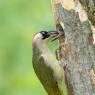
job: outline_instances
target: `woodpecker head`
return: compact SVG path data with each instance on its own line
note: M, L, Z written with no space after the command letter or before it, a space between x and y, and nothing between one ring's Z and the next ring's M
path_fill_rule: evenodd
M44 44L48 44L48 42L59 34L57 31L43 31L36 33L34 36L32 44L33 48L36 46L38 46Z

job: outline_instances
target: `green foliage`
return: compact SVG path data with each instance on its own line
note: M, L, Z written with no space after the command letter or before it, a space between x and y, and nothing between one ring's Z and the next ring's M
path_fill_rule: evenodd
M47 95L45 91L37 78L33 70L32 65L32 39L35 32L42 30L46 30L50 29L50 30L54 29L54 22L52 13L51 9L50 0L0 0L0 95Z

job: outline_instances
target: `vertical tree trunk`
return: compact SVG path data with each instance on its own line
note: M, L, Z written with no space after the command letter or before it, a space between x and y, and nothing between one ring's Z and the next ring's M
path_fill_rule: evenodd
M95 29L94 25L95 27L94 15L95 15L94 11L95 4L95 0L52 0L52 5L54 13L56 24L61 22L63 22L65 29L64 27L65 36L65 42L62 37L59 40L61 46L60 52L61 58L60 60L62 64L66 64L65 71L66 79L66 83L69 95L95 95L95 51L94 38L93 40ZM60 27L56 27L57 29ZM59 19L59 22L58 21Z

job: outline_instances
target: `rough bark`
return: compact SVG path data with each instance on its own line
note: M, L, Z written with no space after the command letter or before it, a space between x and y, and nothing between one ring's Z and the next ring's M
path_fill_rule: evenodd
M65 36L65 41L61 39L64 39L64 38L61 37L59 40L60 50L59 55L61 56L60 59L62 65L66 64L65 69L64 67L65 72L67 89L68 91L68 95L95 95L95 46L94 42L95 40L93 39L94 37L95 28L94 15L95 0L52 0L52 5L54 13L56 24L58 23L58 19L60 24L60 21L63 22L65 29L64 27ZM57 29L59 28L57 27L56 27Z

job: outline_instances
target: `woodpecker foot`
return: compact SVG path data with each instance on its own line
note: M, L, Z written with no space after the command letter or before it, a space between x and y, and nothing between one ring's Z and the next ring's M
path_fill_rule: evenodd
M61 44L55 51L56 58L59 62L63 57L64 51L64 44Z
M61 58L60 55L60 51L58 47L55 51L56 58L59 62Z

